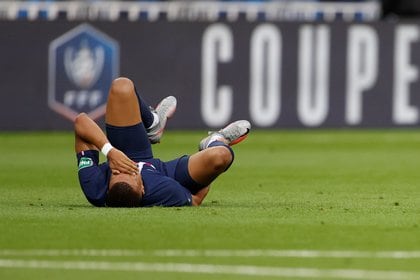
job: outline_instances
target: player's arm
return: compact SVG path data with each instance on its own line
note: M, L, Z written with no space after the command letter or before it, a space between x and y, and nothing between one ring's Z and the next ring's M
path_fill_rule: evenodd
M80 113L76 118L74 122L75 138L75 149L76 153L87 150L101 150L106 144L109 146L109 142L106 136L100 127L85 113ZM133 173L138 173L138 169L137 164L130 159L122 152L113 147L107 152L107 156L110 167L114 172L119 172L132 174Z

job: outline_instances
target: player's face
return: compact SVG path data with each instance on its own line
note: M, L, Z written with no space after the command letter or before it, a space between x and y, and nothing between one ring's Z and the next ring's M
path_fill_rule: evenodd
M135 191L140 193L144 196L144 187L140 174L129 174L122 173L118 174L112 174L110 179L109 186L112 186L114 183L119 182L125 182L127 183L135 189Z

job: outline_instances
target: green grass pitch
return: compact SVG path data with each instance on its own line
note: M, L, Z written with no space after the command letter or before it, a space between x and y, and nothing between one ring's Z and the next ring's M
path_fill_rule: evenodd
M202 207L125 209L93 208L84 198L78 184L72 133L0 133L0 279L263 279L420 279L420 132L416 130L343 130L269 131L257 130L252 132L246 141L234 147L236 154L235 162L229 171L217 179ZM161 143L154 146L155 155L165 160L184 154L195 152L204 132L167 131Z

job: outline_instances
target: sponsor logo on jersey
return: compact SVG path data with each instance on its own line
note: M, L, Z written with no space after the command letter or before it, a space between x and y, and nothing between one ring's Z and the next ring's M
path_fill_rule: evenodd
M92 164L94 164L92 159L87 157L82 157L79 162L78 170L92 166L94 165Z

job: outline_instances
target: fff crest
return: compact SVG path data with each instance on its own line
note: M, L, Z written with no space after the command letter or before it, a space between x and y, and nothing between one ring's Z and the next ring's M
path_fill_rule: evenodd
M49 82L48 103L50 108L60 114L73 121L80 112L86 112L91 118L95 119L101 117L105 112L105 108L109 87L113 79L117 77L119 73L119 47L117 42L105 34L87 24L82 24L59 37L50 43L49 52Z

